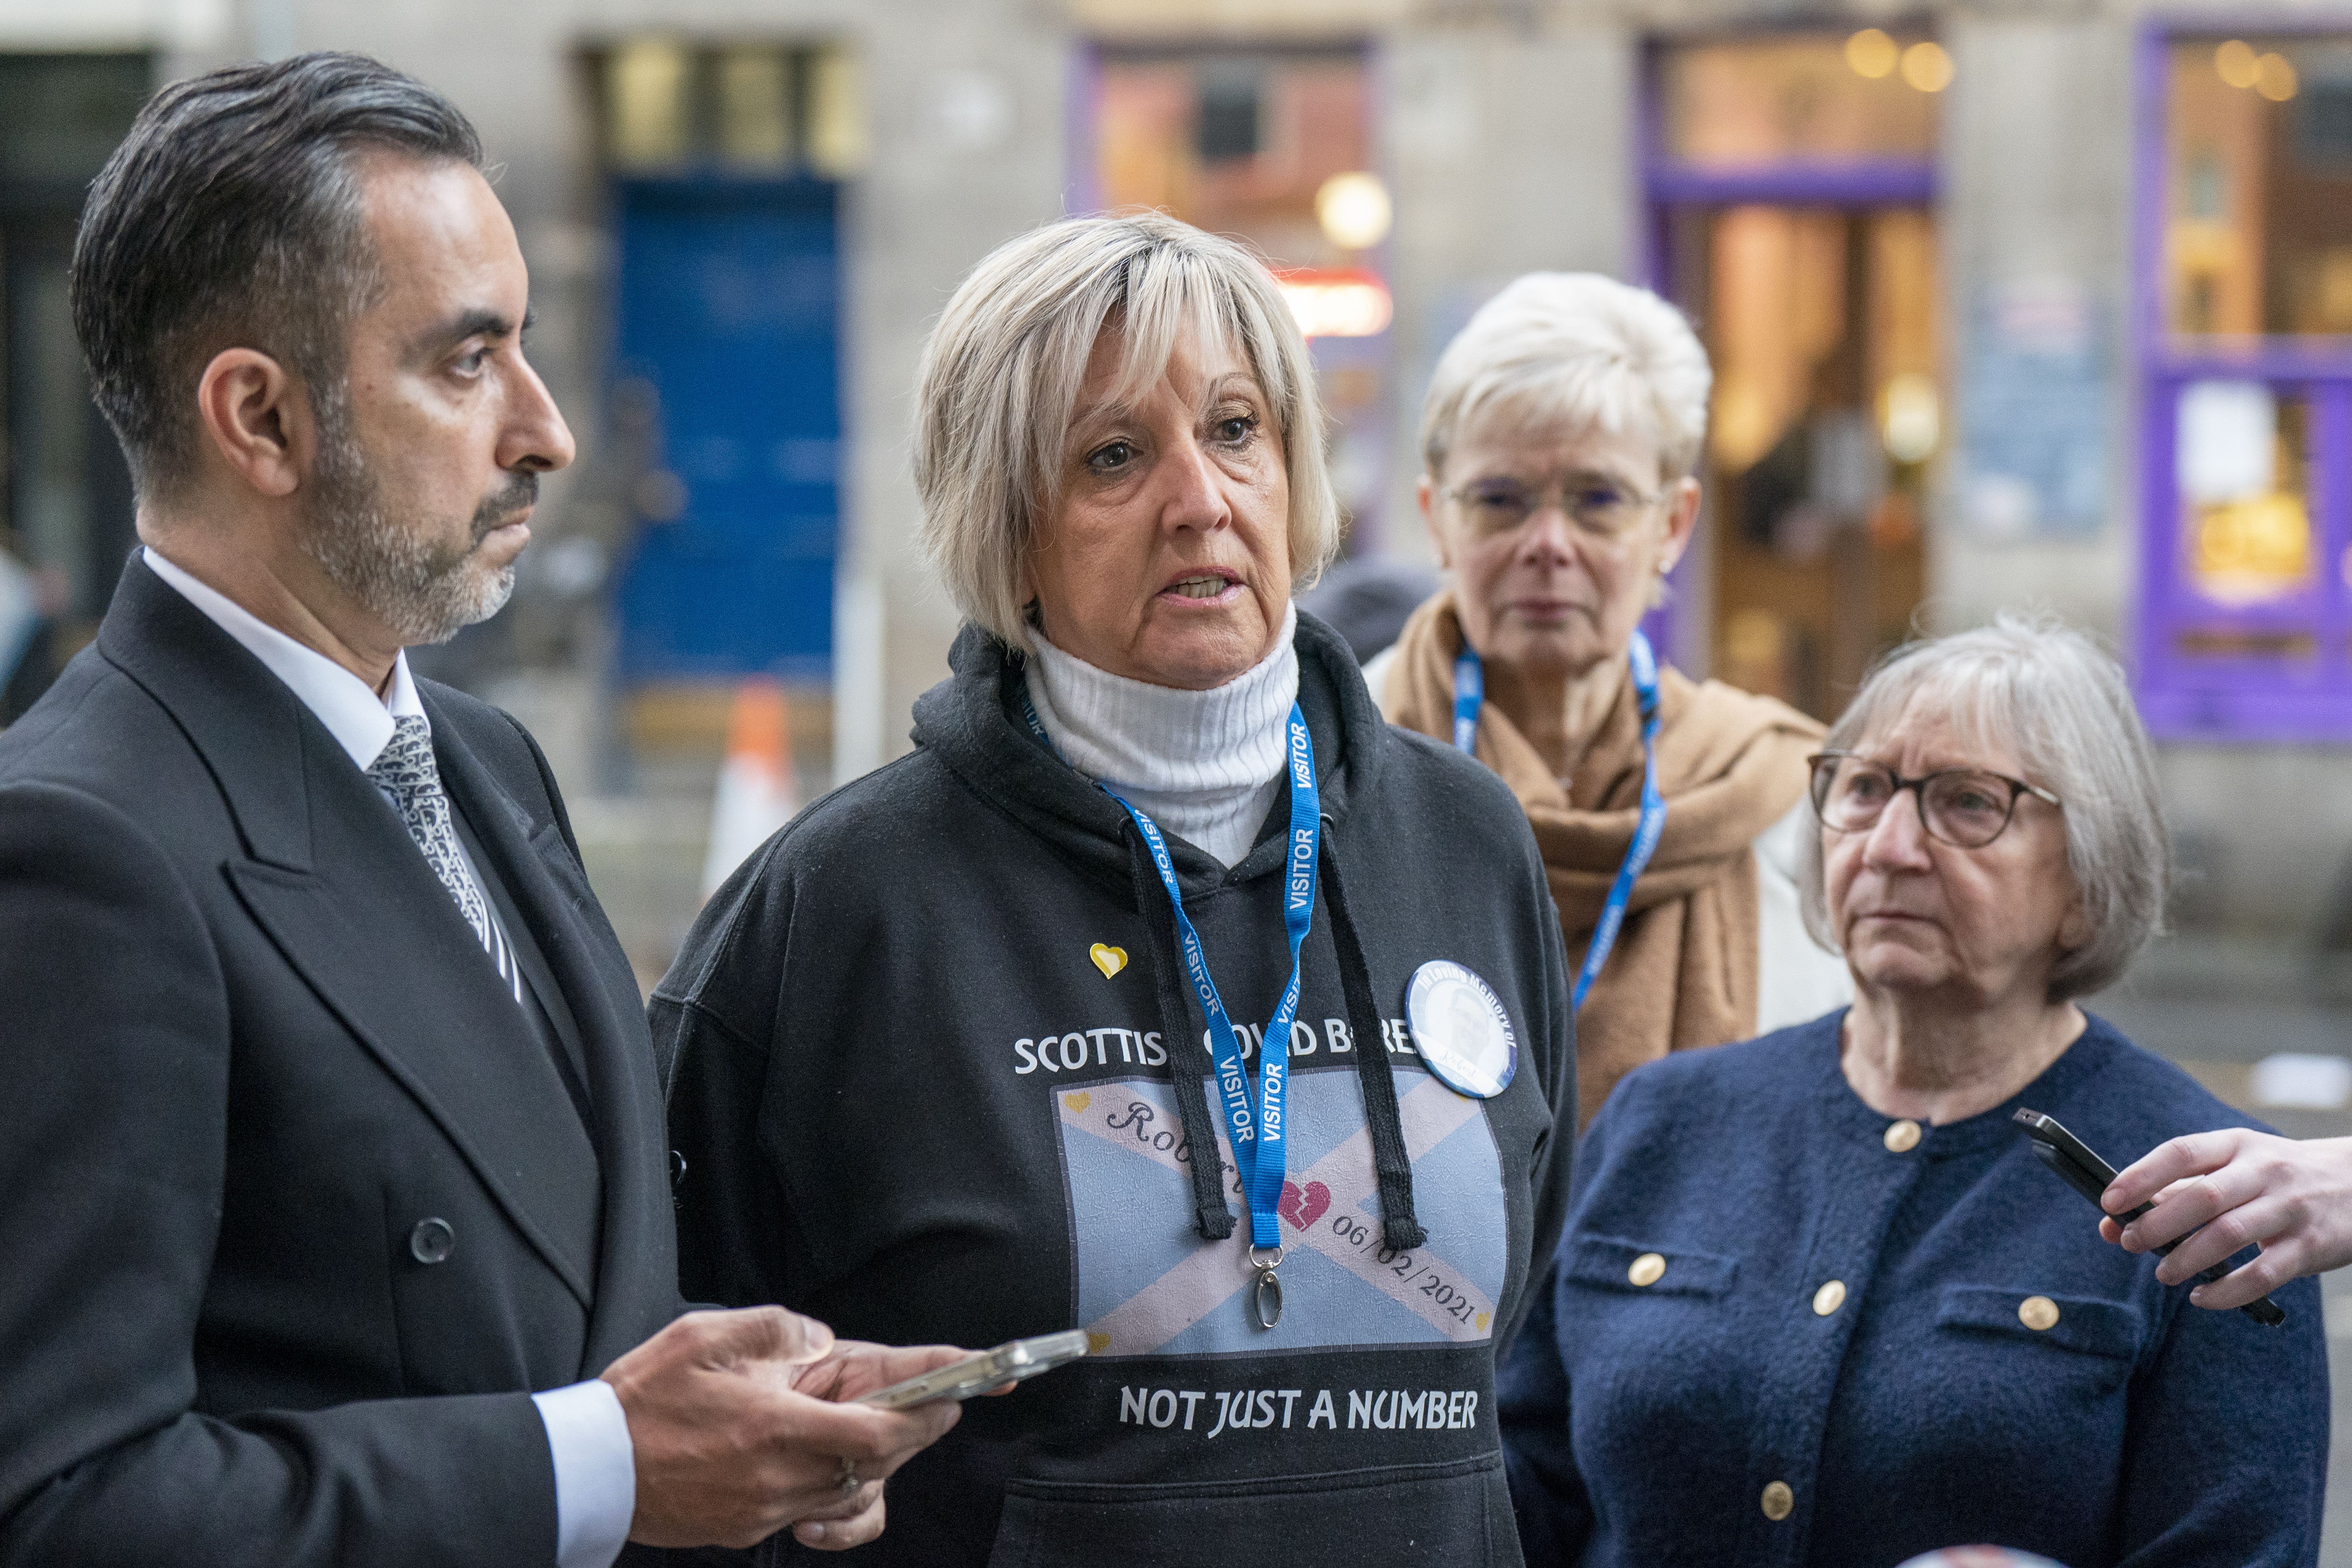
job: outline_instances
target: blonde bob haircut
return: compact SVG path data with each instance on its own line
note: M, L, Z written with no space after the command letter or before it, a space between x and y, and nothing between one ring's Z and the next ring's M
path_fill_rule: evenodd
M1712 375L1706 352L1682 314L1657 294L1598 274L1540 272L1522 275L1480 308L1442 353L1426 396L1421 437L1425 471L1433 481L1442 477L1446 457L1466 432L1493 425L1519 433L1580 433L1589 428L1648 437L1658 451L1664 481L1676 481L1695 474L1701 454Z
M919 373L912 466L922 509L922 545L961 613L1012 647L1032 652L1023 593L1024 569L1059 504L1073 420L1094 347L1106 331L1119 333L1121 358L1112 398L1129 403L1161 378L1179 348L1229 343L1246 363L1269 407L1288 473L1288 540L1294 590L1311 584L1338 550L1340 511L1324 461L1324 418L1306 344L1268 268L1243 247L1155 212L1058 220L1007 242L982 261L956 290L926 343Z

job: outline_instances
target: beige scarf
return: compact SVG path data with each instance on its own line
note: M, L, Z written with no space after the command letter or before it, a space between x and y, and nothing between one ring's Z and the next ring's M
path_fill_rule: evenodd
M1820 746L1823 727L1784 704L1711 680L1701 685L1662 667L1656 767L1669 812L1654 857L1634 885L1624 925L1576 1021L1580 1122L1588 1122L1622 1074L1671 1050L1718 1045L1753 1035L1758 1005L1759 893L1752 842L1801 798L1808 775L1803 759ZM1514 724L1492 703L1481 714L1475 756L1507 784L1528 815L1546 867L1570 955L1570 974L1576 973L1637 826L1643 765L1638 708L1630 676L1568 789ZM1453 725L1453 665L1463 641L1451 588L1421 605L1405 627L1379 700L1391 721L1450 742Z

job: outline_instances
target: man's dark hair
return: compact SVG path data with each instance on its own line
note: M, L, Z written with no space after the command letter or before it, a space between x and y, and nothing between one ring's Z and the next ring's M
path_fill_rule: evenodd
M467 117L436 90L365 56L322 52L218 70L166 87L147 103L92 186L83 211L71 266L71 310L98 402L125 448L142 493L168 492L193 473L198 428L193 395L204 365L224 348L245 345L270 354L302 376L314 408L341 395L348 324L379 298L383 285L366 231L354 157L372 150L482 167L480 141Z

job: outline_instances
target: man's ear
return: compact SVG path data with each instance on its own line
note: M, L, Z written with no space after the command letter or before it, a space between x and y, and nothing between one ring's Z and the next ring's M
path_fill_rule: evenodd
M271 498L290 495L310 472L316 449L317 431L303 383L273 357L247 347L219 352L204 368L198 385L198 413L206 443L221 461L251 489Z

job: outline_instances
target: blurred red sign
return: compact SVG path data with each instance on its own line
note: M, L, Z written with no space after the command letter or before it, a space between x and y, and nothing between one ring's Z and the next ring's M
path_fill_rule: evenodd
M1302 332L1307 337L1367 337L1384 331L1392 319L1392 300L1381 279L1361 268L1299 268L1276 271L1276 280Z

